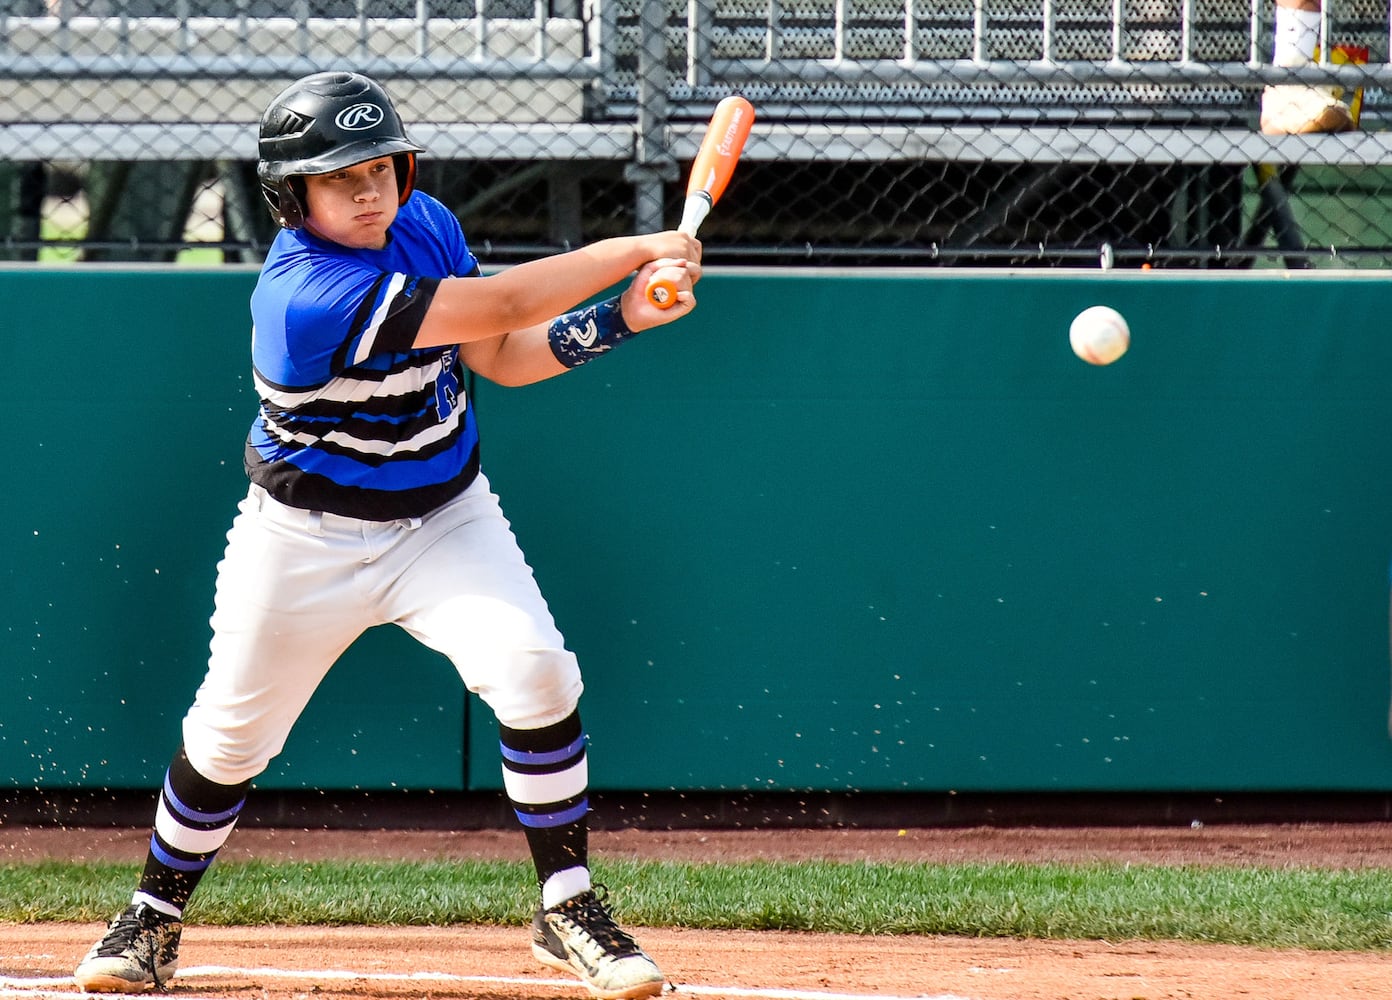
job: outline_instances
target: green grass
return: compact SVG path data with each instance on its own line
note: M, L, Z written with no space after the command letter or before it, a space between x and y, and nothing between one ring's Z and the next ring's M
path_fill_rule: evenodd
M1392 951L1392 869L1354 870L1022 864L800 863L688 864L614 861L597 867L596 877L611 888L617 917L633 925L881 934L939 934L979 937L1195 941L1275 948L1363 951ZM534 895L532 869L526 863L266 863L219 863L205 880L187 915L192 922L223 925L377 925L522 924L530 918ZM105 921L126 902L139 872L134 865L46 863L0 866L0 922Z
M177 265L194 266L215 266L224 264L223 253L215 248L193 246L180 250L174 259ZM41 241L80 240L86 236L87 228L85 219L64 227L45 217L41 222ZM79 248L72 246L47 246L40 248L37 259L40 264L62 264L79 262Z
M190 248L179 251L175 258L174 264L186 266L217 266L225 263L222 252L214 248ZM77 263L79 250L75 247L41 247L38 257L38 262L44 264L56 264Z

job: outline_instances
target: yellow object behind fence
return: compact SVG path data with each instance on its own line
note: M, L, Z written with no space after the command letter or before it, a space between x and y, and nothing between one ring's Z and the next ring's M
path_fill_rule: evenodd
M1341 44L1332 47L1330 54L1330 63L1334 65L1352 64L1357 65L1365 65L1369 57L1369 49L1365 46ZM1354 128L1358 127L1364 88L1355 88L1347 102L1349 107ZM1343 88L1336 87L1334 93L1339 100L1344 98ZM1318 47L1315 52L1315 61L1320 60Z

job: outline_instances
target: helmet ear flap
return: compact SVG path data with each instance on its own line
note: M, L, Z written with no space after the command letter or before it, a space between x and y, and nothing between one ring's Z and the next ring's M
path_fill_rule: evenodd
M399 193L399 204L404 205L410 197L415 187L417 172L417 158L415 152L407 152L394 155L394 161Z
M263 182L261 186L263 195L277 221L282 228L293 230L303 227L306 214L305 186L302 178L291 176L275 184Z
M283 189L282 204L289 203L289 211L294 213L296 220L291 228L301 228L309 212L306 180L302 176L292 175L287 177L283 183Z

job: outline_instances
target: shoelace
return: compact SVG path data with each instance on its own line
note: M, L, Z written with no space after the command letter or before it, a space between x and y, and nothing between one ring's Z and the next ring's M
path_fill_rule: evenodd
M128 951L134 952L143 969L150 975L156 989L163 990L164 982L159 977L156 950L156 932L161 922L152 908L142 904L134 909L123 913L115 920L98 949L97 955L101 957L118 957Z
M585 930L587 934L599 944L611 958L620 958L640 953L636 941L616 924L603 905L608 891L602 886L595 886L596 891L589 891L566 902L559 908L562 913Z

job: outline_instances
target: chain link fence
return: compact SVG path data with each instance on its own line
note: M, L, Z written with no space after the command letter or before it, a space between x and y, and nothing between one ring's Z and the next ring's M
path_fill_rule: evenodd
M452 206L484 260L503 264L611 235L675 224L689 164L715 102L732 91L751 98L759 117L733 184L702 230L708 263L1085 265L1176 267L1385 267L1392 263L1392 148L1387 0L1325 0L1320 51L1355 56L1352 61L1273 68L1270 0L430 0L0 0L0 213L1 255L12 260L256 262L275 233L255 182L256 122L266 103L293 78L322 69L355 69L380 79L394 96L413 137L425 146L420 185ZM1340 86L1361 113L1354 133L1268 137L1256 125L1262 87L1290 83Z

